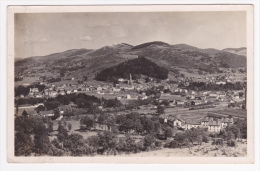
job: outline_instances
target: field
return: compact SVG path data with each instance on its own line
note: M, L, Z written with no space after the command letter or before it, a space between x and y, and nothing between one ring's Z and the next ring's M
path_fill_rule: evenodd
M223 117L227 117L230 115L234 117L235 118L246 118L247 114L246 110L238 109L231 109L223 108L222 106L218 106L214 108L203 109L195 110L188 110L187 108L181 109L173 108L169 108L165 109L165 114L174 116L185 121L191 121L189 120L198 121L205 117L209 114L212 114L217 115Z
M39 77L24 77L22 81L19 81L15 82L15 86L17 86L22 85L27 86L33 83L34 82L39 81Z
M222 110L212 111L208 113L211 114L222 116L227 117L230 115L233 117L238 118L246 118L247 116L247 111L242 109L225 109L227 110Z
M70 132L68 133L78 133L82 135L85 139L91 136L96 135L99 133L96 131L90 131L80 132L76 130L80 129L80 122L79 120L71 119L69 120L63 120L61 121L66 121L68 125L68 123L71 123L72 124L72 128ZM58 124L59 121L55 120L54 122L53 120L53 126L54 134L57 134ZM52 136L51 139L53 139L57 136Z
M34 110L36 107L37 106L27 106L29 107L20 108L22 107L18 108L18 111L17 116L21 116L24 110L29 114L33 114L37 112ZM14 109L14 113L16 114L16 109Z

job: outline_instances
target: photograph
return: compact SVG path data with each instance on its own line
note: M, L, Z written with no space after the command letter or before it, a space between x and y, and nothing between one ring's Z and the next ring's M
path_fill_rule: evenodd
M249 5L221 5L211 6L174 5L167 7L157 6L138 8L132 6L112 7L70 7L46 7L23 6L9 7L8 26L9 63L8 74L8 152L9 162L51 162L52 158L60 162L74 162L74 158L82 158L81 162L95 161L100 157L104 163L107 159L117 163L117 159L121 159L120 163L152 158L151 162L160 159L168 163L175 162L188 162L201 163L218 161L222 163L253 162L253 123L253 46L252 35L253 8Z

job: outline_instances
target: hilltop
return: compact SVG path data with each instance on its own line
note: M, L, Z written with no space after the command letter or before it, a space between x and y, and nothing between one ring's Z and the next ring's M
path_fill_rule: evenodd
M247 48L246 47L242 47L240 48L228 48L221 50L223 51L235 54L245 56L247 55Z
M168 46L170 45L164 42L158 41L154 41L152 42L145 43L132 47L132 50L143 48L147 47L151 45L167 46Z

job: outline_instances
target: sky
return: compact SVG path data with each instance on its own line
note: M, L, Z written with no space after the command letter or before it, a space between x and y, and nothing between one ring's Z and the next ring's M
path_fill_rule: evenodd
M152 41L162 41L171 44L186 44L200 48L214 48L218 49L246 47L246 12L176 12L128 13L119 12L115 13L26 13L15 14L15 58L24 58L34 56L41 56L64 51L71 49L78 49L82 48L91 49L97 49L106 46L110 46L121 43L136 45Z

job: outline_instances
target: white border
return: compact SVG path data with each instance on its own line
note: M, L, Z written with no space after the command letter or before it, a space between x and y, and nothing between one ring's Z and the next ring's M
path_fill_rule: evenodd
M82 5L87 3L80 1L43 1L45 2L39 1L35 2L29 1L18 1L1 1L1 8L1 47L0 69L1 77L0 86L1 98L0 96L1 122L1 159L0 157L1 167L5 170L14 169L25 170L33 167L30 165L25 165L7 164L6 155L6 64L7 59L6 58L6 9L7 5L67 5ZM182 3L180 4L190 3L194 4L194 2L203 4L204 3L217 3L219 4L232 3L255 4L255 79L255 104L259 104L259 82L257 78L259 78L259 33L259 2L255 1L216 1L218 2L210 1L174 1L174 3ZM234 168L237 170L242 170L249 169L251 170L259 168L259 149L259 114L258 116L259 109L259 105L255 105L255 135L257 135L255 138L255 148L256 154L255 158L256 164L248 166L249 165L223 165L206 166L202 167L207 170L212 170L219 169L226 170ZM186 166L174 165L174 169L195 169L197 168L201 170L201 165L190 165ZM138 165L144 169L150 169L154 168L161 169L170 169L170 165L164 166L166 165L155 166L157 165L150 166L148 165L142 166ZM56 169L61 166L64 169L73 169L75 165L59 165L55 164ZM33 165L36 166L42 166L36 168L39 170L45 170L49 168L49 163L44 165ZM127 2L122 3L122 1L101 1L102 4L110 2L116 4L120 3L125 5ZM89 165L93 169L105 169L100 165ZM150 1L149 3L157 4L160 3L171 3L168 1L162 1L158 2ZM130 166L120 168L122 169L127 170L133 169L134 165ZM107 170L113 169L114 165L105 165ZM133 1L129 4L138 4L139 1ZM77 165L77 170L79 166L82 169L86 165ZM98 4L94 1L90 1L89 4ZM143 4L148 2L142 2Z

